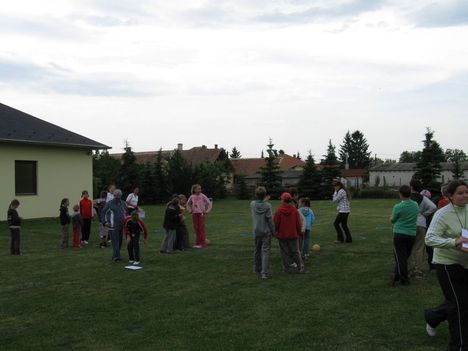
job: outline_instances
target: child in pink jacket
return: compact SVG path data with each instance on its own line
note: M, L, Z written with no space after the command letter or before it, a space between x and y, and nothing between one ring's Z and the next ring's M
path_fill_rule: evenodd
M212 208L212 202L208 198L208 197L201 192L202 190L200 184L196 184L192 186L191 192L192 194L189 198L186 205L187 209L192 215L193 225L196 238L194 248L202 248L207 246L206 232L205 227L205 214L210 212Z

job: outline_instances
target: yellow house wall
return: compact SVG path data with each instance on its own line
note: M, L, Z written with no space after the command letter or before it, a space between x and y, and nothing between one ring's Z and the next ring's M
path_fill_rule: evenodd
M92 157L87 150L55 147L6 144L0 144L0 220L6 220L6 212L11 200L16 198L20 201L19 214L24 218L58 217L61 198L70 198L70 214L73 204L78 204L83 190L88 190L92 197ZM37 161L37 195L15 195L15 160Z

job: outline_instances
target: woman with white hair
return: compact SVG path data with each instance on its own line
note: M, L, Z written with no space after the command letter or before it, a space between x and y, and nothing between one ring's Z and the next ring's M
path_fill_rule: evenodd
M101 220L104 226L108 227L108 235L110 236L112 245L112 260L115 262L121 261L120 252L121 246L122 244L124 219L126 215L126 203L122 199L122 190L116 189L113 193L114 197L111 201L107 202L105 206L102 211Z

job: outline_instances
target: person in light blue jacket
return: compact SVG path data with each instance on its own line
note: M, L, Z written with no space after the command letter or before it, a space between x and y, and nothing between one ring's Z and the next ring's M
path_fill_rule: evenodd
M300 245L300 249L302 253L303 258L307 259L310 255L310 236L312 225L315 221L315 215L313 211L310 207L310 199L306 197L307 198L301 198L299 202L300 206L299 211L303 216L305 220L305 232L304 232L302 245Z

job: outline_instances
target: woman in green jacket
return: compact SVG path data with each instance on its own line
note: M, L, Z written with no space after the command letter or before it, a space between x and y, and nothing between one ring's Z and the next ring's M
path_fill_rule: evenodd
M425 316L427 324L426 328L429 335L435 335L435 329L439 323L446 319L449 324L450 337L449 350L457 350L464 351L468 350L468 252L463 250L463 245L468 243L468 238L462 236L462 232L466 233L468 229L468 186L466 182L457 179L448 184L447 191L450 204L436 212L426 235L426 244L434 248L434 255L433 259L436 266L438 279L446 301L443 305L431 310L426 310Z

